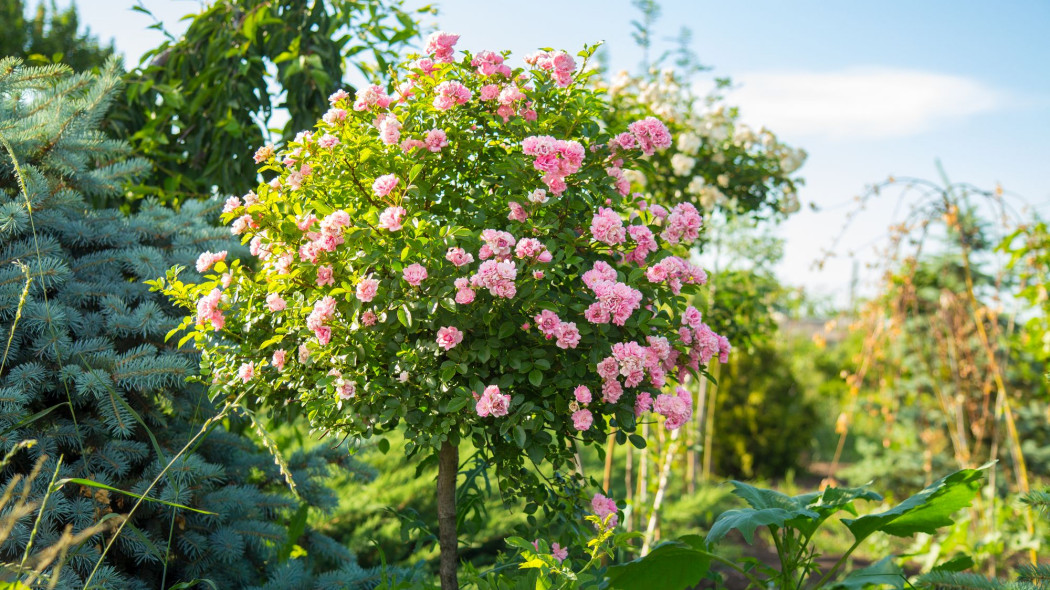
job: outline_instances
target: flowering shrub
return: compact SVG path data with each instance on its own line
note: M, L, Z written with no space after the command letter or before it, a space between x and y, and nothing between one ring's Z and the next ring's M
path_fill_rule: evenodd
M800 209L795 187L800 181L792 176L805 161L806 151L783 144L772 132L764 128L756 131L738 121L736 109L720 103L717 95L701 96L669 69L646 77L634 77L622 72L601 87L608 90L613 108L606 112L606 120L609 125L652 114L667 123L676 139L671 148L657 153L649 162L654 173L645 176L626 167L617 181L643 191L648 199L661 206L685 201L692 202L704 212L719 210L730 215L745 213L776 217L789 215Z
M687 302L706 280L706 273L688 260L687 248L696 240L703 221L695 206L684 202L667 211L651 208L620 181L623 169L672 146L673 138L660 120L646 116L622 129L605 130L598 120L609 105L585 84L591 75L564 52L545 51L526 58L526 67L511 68L506 54L484 52L455 59L456 36L438 32L427 43L428 54L400 66L392 95L379 85L331 95L331 108L312 131L304 131L282 151L267 145L255 155L268 181L247 195L228 199L223 217L251 248L255 261L228 261L206 252L198 265L211 271L201 284L183 284L174 269L163 288L177 302L196 313L183 324L200 349L217 396L245 390L272 406L299 403L318 429L367 436L404 426L408 453L429 452L467 437L488 454L507 491L540 488L537 474L525 466L545 460L558 470L573 464L573 441L603 442L610 427L629 433L647 412L662 413L673 429L692 411L687 396L671 391L714 359L725 361L730 343L712 332ZM576 56L586 61L595 49L589 47Z

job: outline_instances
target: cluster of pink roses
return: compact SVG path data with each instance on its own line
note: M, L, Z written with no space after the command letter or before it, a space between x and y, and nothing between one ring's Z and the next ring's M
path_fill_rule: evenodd
M704 285L707 281L707 273L700 267L675 256L669 256L646 268L646 277L652 283L666 283L673 294L679 295L683 284Z
M308 329L312 330L320 345L326 345L331 341L332 331L326 324L334 315L336 307L336 300L330 296L325 296L315 304L313 309L307 318L306 324Z
M679 329L679 337L683 343L690 347L688 367L694 371L698 371L700 364L707 364L716 356L721 364L728 362L728 356L731 350L731 346L727 338L713 332L707 324L703 323L701 313L690 305L682 316L682 325Z
M475 288L486 288L492 296L510 299L516 295L517 291L516 281L518 270L514 261L498 260L487 260L481 263L477 271L469 280L470 285ZM461 286L458 280L455 285L461 291L466 288ZM457 302L459 297L457 294Z
M389 112L377 116L372 125L379 131L379 136L382 143L386 145L395 145L400 141L402 124L397 118L395 114Z
M215 331L221 330L225 324L225 319L223 314L219 307L222 296L222 292L218 289L213 289L209 294L201 298L197 303L197 326L202 328L204 324L210 322Z
M531 109L532 104L521 89L513 83L502 85L494 84L486 84L480 89L479 98L482 102L496 101L499 105L496 112L506 124L513 115L520 113L526 121L536 121L536 112Z
M572 75L576 65L574 59L567 53L563 51L544 52L540 51L525 57L524 61L528 64L539 68L543 70L551 71L556 84L560 87L566 87L572 82Z
M639 149L647 156L653 155L656 149L665 149L671 146L671 134L664 123L654 117L648 117L628 125L628 131L618 135L611 140L610 147L613 151L620 149L628 150Z
M556 338L556 344L559 348L566 349L575 349L579 343L580 339L580 335L575 322L565 322L560 319L556 313L550 310L543 310L533 317L538 330L548 339Z
M684 424L691 418L693 411L691 394L685 389L681 387L677 387L674 395L666 393L658 395L653 406L653 410L665 417L665 425L667 429L674 430L680 427Z
M660 249L651 230L646 225L632 225L627 228L627 232L635 243L635 247L630 251L623 255L623 263L633 262L640 266L644 264L648 254L655 252Z
M690 244L697 239L702 223L702 217L691 203L685 202L675 206L667 217L665 229L660 236L671 244L685 243Z
M615 501L597 492L592 499L591 504L594 514L604 521L606 517L611 515L610 526L616 526L618 523L618 509Z
M433 106L440 111L446 111L457 105L462 105L468 102L472 98L473 94L468 88L459 82L446 80L437 85L435 89L436 95L433 101Z
M479 258L482 260L487 260L494 257L498 260L509 260L511 257L511 252L517 240L510 233L503 231L491 229L483 229L480 236L483 243L479 251Z
M511 396L507 394L501 394L498 386L494 385L490 385L484 389L482 394L479 396L475 393L476 404L475 408L476 412L479 417L502 417L508 414Z
M523 153L534 157L533 164L535 169L544 173L542 180L551 192L556 195L562 194L568 188L564 178L580 170L586 151L579 142L573 141L559 140L549 136L531 136L524 139L522 143Z
M350 217L344 210L337 210L324 218L319 225L319 231L308 231L317 219L312 214L300 219L299 227L304 233L305 242L300 246L299 253L301 260L317 263L321 252L334 252L338 246L344 243L343 233L344 228L350 225Z
M228 252L224 250L217 253L213 253L206 251L200 254L196 262L196 270L200 273L206 272L213 265L217 262L225 260Z
M616 245L621 243L625 240L626 232L620 215L615 211L609 208L601 207L598 212L593 216L590 228L591 234L595 240L608 245Z
M582 280L598 300L587 308L584 315L589 322L596 324L612 323L622 326L635 310L639 308L642 300L642 293L626 284L616 281L617 276L616 272L609 264L602 261L596 261L591 270L584 273Z
M498 73L507 78L511 77L512 73L511 68L504 63L504 58L501 54L491 51L481 51L471 60L471 66L476 67L478 75L486 77Z
M442 63L451 63L453 60L454 46L460 36L442 31L437 31L428 36L424 49L425 52L434 56L436 61Z
M356 93L353 108L356 111L364 111L376 107L383 109L388 108L393 102L393 98L387 95L381 86L373 84L359 89ZM328 99L333 106L339 101L348 97L347 93L342 89L331 95Z

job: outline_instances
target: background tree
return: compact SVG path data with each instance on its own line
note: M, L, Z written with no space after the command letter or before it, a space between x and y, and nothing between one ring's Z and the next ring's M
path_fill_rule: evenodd
M75 1L62 10L58 9L54 0L40 0L31 19L25 19L25 3L21 0L0 0L0 20L3 24L3 33L0 37L0 57L9 56L22 58L30 63L60 62L68 65L76 71L88 70L102 66L114 52L112 42L104 44L87 29L81 31Z
M150 195L167 204L210 197L216 194L244 194L258 181L251 153L270 140L289 141L297 131L309 128L327 106L326 96L343 85L352 65L370 82L383 78L400 50L420 33L417 23L400 0L216 0L192 18L184 36L169 39L143 56L143 64L129 72L123 98L110 113L106 129L130 142L134 149L152 160L155 168L132 190L131 199Z

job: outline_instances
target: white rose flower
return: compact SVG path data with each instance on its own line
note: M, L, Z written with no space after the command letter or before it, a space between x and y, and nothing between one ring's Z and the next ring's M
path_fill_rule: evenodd
M680 135L677 142L677 147L679 151L688 155L696 155L701 144L701 139L697 134L688 132Z
M700 176L695 176L690 182L686 189L688 193L695 195L700 195L702 191L706 185L705 180Z
M678 176L685 176L691 173L696 162L695 159L680 153L675 153L671 159L671 163L674 174Z

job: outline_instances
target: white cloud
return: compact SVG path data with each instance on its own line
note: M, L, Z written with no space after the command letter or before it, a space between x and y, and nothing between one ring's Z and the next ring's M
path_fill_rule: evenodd
M729 102L740 106L743 120L754 125L764 125L778 133L789 136L821 136L834 139L881 138L911 136L966 117L999 109L1011 101L1007 94L971 78L925 71L883 67L853 67L837 71L753 72L734 76L735 88L727 94Z

